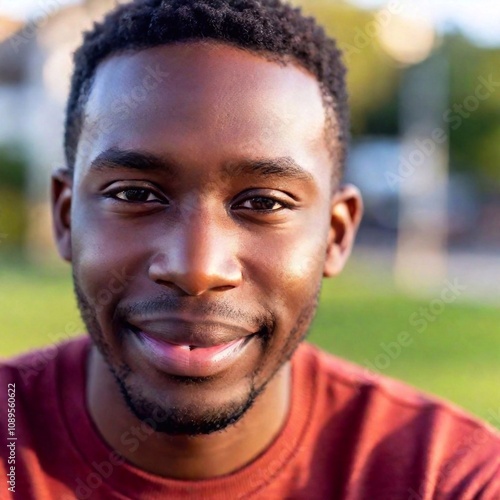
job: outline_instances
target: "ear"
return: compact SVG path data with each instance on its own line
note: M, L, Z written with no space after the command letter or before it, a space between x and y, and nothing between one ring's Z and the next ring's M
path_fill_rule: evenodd
M323 274L324 277L332 277L338 275L344 267L350 255L358 228L362 217L363 209L362 197L358 189L351 185L345 185L338 190L332 197L330 230L329 230L325 264Z
M66 261L71 262L72 255L71 250L71 213L72 191L72 177L70 172L66 169L57 169L52 173L51 197L53 221L53 225L57 248L60 255Z

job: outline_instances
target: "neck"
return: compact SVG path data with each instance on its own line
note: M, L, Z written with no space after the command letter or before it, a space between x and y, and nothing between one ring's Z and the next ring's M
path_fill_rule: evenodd
M228 474L248 464L268 447L284 425L289 411L291 391L291 366L289 362L281 367L254 404L238 422L221 431L209 435L195 436L171 436L156 432L136 418L128 408L113 377L100 353L93 345L88 361L86 397L90 415L105 441L122 456L136 466L151 473L170 478L189 480L205 479Z

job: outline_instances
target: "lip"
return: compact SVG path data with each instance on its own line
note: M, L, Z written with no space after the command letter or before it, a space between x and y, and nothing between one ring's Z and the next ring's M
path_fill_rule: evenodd
M199 319L201 320L187 320L182 318L172 317L167 318L153 319L144 319L132 320L127 322L130 329L136 334L141 332L162 343L166 343L179 346L194 346L198 348L208 348L230 343L234 340L251 335L258 332L258 328L252 329L242 326L237 326L213 320Z
M248 344L259 331L253 331L245 327L241 327L213 320L201 319L195 322L173 317L166 318L143 318L134 320L128 324L134 351L137 352L158 370L168 374L189 377L209 377L225 370L242 357Z
M160 339L155 336L139 330L134 336L137 341L138 347L147 360L160 370L172 375L191 377L208 377L226 369L241 357L246 346L255 335L241 337L226 343L204 347L196 347L192 348L187 344L176 344Z

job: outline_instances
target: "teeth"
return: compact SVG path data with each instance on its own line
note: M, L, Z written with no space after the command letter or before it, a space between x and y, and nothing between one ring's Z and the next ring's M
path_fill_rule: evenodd
M191 351L195 349L197 347L193 345L179 345L179 349L180 347L181 349Z

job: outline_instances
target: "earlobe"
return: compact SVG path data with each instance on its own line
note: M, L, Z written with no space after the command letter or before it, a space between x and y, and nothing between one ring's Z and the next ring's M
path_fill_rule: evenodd
M330 227L327 244L325 264L323 274L324 277L332 277L338 275L344 267L350 255L358 228L362 217L363 207L361 195L358 189L351 185L347 185L340 188L332 198Z
M71 250L71 213L72 191L72 177L70 172L66 169L57 169L52 174L51 197L54 233L57 247L60 255L66 261L71 262L72 257Z

